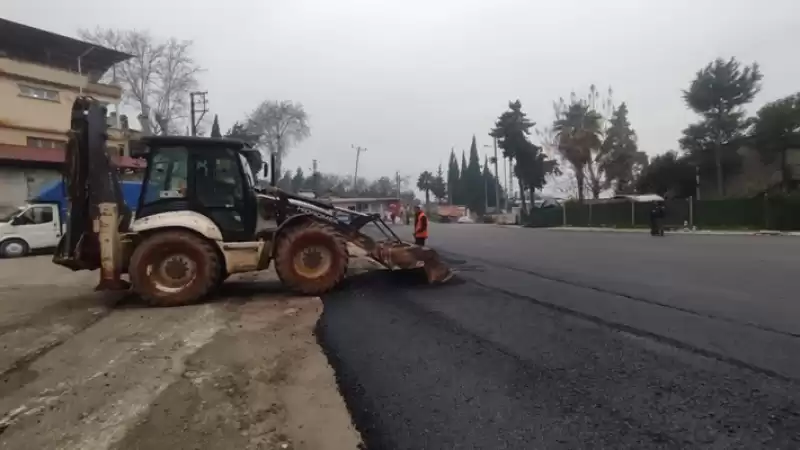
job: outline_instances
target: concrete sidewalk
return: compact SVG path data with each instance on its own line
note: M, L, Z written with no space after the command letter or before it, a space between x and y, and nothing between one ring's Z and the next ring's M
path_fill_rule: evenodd
M665 234L670 235L722 235L733 236L737 235L746 236L800 236L800 232L786 232L775 230L678 230L674 231L666 231ZM643 228L616 228L594 227L550 227L541 229L553 231L601 232L628 233L649 233L649 229Z

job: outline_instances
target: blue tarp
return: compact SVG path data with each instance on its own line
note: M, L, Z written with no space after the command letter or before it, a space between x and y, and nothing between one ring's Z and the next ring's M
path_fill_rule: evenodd
M44 186L38 195L30 200L31 203L40 202L58 202L63 217L66 217L67 204L64 185L62 179L48 184ZM142 183L138 181L122 181L121 186L124 201L130 210L134 213L137 207L142 186Z

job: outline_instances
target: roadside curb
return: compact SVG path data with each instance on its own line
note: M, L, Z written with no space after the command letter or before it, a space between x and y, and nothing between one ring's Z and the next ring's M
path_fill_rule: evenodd
M775 230L741 231L724 231L704 230L690 231L692 230L665 231L665 235L705 235L728 236L787 236L800 237L800 232L786 232ZM541 229L552 231L592 232L625 233L648 233L649 229L626 229L612 228L590 227L546 227Z

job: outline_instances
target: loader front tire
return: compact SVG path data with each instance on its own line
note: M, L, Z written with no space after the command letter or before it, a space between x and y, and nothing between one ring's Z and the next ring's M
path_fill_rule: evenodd
M180 306L194 303L203 298L219 284L222 272L219 256L212 243L189 232L179 231L161 231L147 237L134 249L129 268L129 273L133 290L152 306L165 307Z
M276 271L283 284L292 290L305 295L320 295L336 287L344 278L347 270L348 260L346 241L333 228L316 222L308 222L289 229L278 240L275 256L275 265Z

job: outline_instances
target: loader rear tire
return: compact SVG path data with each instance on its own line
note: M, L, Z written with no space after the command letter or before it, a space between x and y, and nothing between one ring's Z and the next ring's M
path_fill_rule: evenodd
M152 306L163 307L181 306L194 303L203 298L219 284L222 271L219 256L212 243L191 233L182 231L162 231L145 238L135 249L130 262L129 273L133 290Z
M345 240L331 227L315 222L308 222L287 230L278 240L275 256L275 266L277 274L285 286L292 290L305 295L320 295L333 289L344 279L348 264L347 246Z

